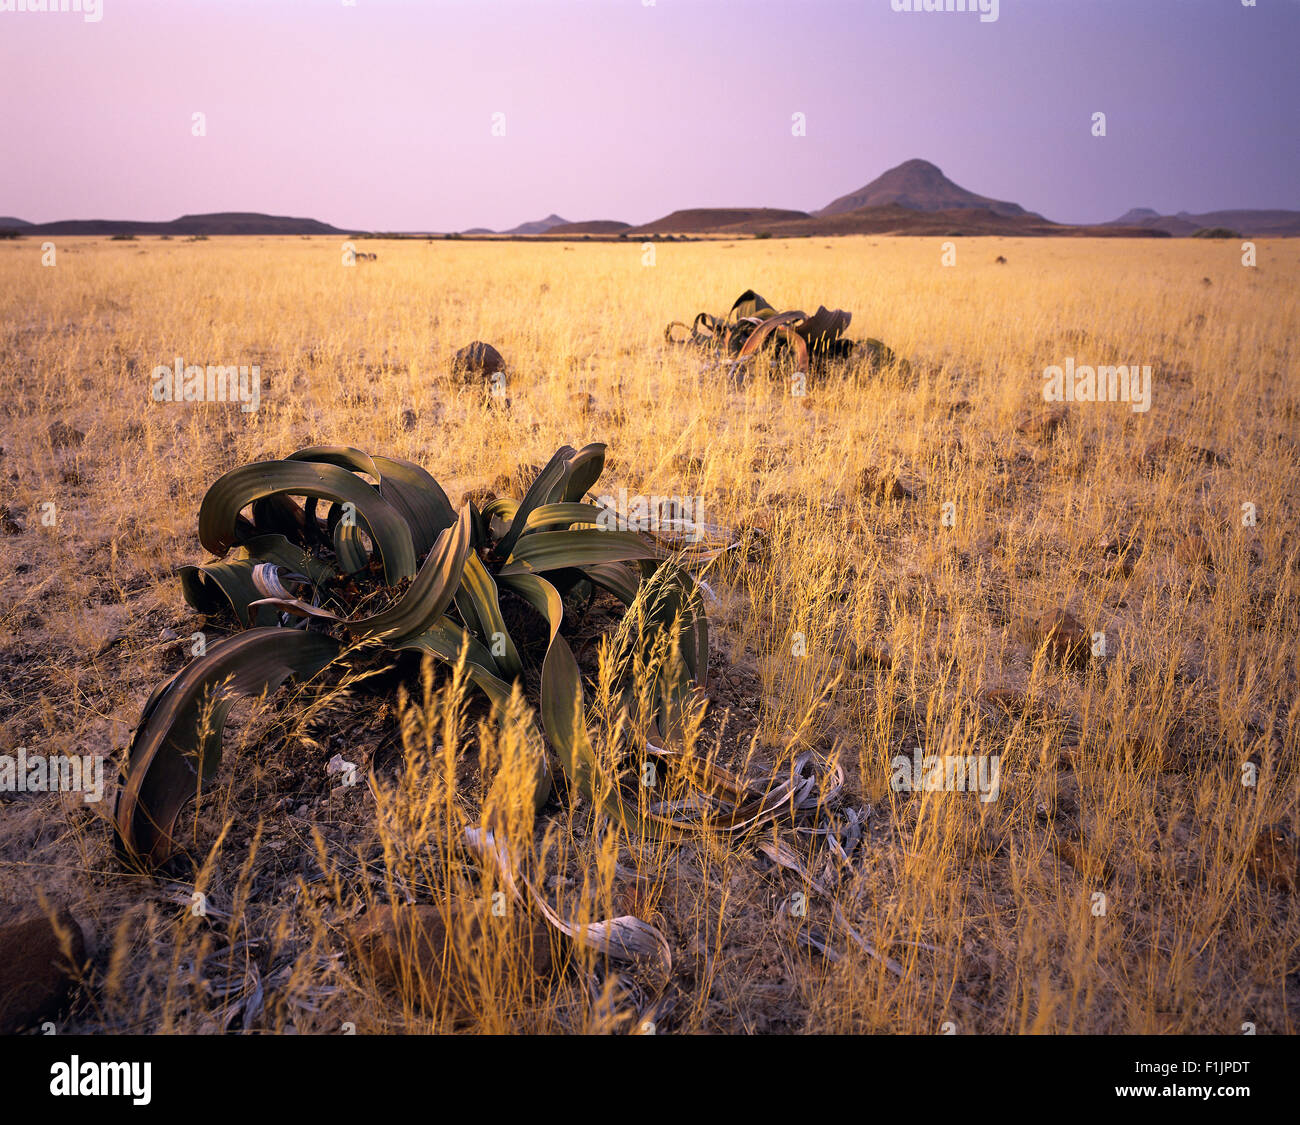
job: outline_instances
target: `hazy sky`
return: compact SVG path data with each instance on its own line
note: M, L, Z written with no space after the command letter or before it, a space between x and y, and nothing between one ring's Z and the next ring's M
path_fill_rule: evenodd
M0 213L36 222L73 218L171 219L185 213L238 209L314 217L343 227L390 230L502 229L555 211L567 218L643 222L685 206L820 207L909 157L929 158L960 185L1064 221L1102 221L1137 206L1196 212L1231 207L1300 209L1300 2L1294 0L1107 0L1000 0L995 22L967 13L894 12L890 0L473 0L100 0L101 19L89 23L81 13L0 11ZM1092 112L1107 113L1107 137L1092 136ZM806 115L806 136L791 135L794 113ZM195 112L206 115L206 136L192 135ZM496 113L504 114L504 136L492 135Z

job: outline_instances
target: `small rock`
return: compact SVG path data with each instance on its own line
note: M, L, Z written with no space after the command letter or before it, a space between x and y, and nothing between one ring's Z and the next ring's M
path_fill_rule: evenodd
M1048 645L1049 655L1057 662L1068 667L1080 668L1086 664L1090 654L1090 634L1076 618L1067 611L1058 609L1045 614L1032 630L1035 643Z
M854 351L865 363L869 369L876 369L891 366L897 362L897 357L893 350L881 341L874 338L868 338L854 344Z
M25 529L22 521L8 506L2 506L0 510L0 533L8 535L17 535L22 533Z
M327 776L344 775L345 779L351 778L351 787L356 787L358 764L345 759L342 754L336 753L329 760L326 767Z
M475 341L457 351L452 362L452 371L463 378L476 377L489 377L505 368L503 357L494 347L481 341Z
M86 959L85 936L68 910L59 909L54 925L38 907L0 924L0 1034L13 1034L57 1013L67 998L70 988Z
M869 467L861 472L858 479L858 492L876 500L887 502L899 502L914 499L914 493L901 484L897 476L891 473L884 473Z
M159 634L159 640L166 642L176 641L180 635L174 630L170 628L163 628Z
M476 488L465 491L461 497L461 504L469 502L480 512L490 503L497 499L497 495L491 488Z
M1122 556L1138 550L1139 546L1135 538L1129 534L1108 534L1099 538L1096 545L1098 550L1104 555L1113 556Z
M491 489L499 496L505 496L522 499L530 486L544 467L537 464L521 464L511 473L503 473L496 476Z
M1206 464L1217 465L1231 465L1229 459L1221 455L1217 451L1195 445L1175 436L1169 435L1148 444L1138 460L1139 468L1155 468L1166 460L1177 459L1187 461L1199 461Z
M1024 436L1042 442L1052 440L1060 427L1066 420L1066 409L1061 406L1052 406L1035 411L1021 420L1016 427L1018 432Z
M1102 535L1096 545L1100 553L1108 559L1112 575L1127 578L1132 574L1135 560L1141 552L1141 545L1132 535L1126 534Z
M995 264L1007 264L1007 260L1003 255L998 255L995 259Z
M893 669L895 661L894 655L888 645L883 642L870 640L861 644L853 644L847 649L845 657L851 668L858 669L874 668L889 671Z
M1188 566L1209 568L1213 566L1213 556L1208 541L1198 532L1190 532L1180 537L1175 546L1175 556L1177 560Z
M61 421L57 421L51 424L48 429L48 435L52 446L56 449L81 446L85 439L85 434Z
M580 418L588 418L594 413L597 407L597 399L589 393L579 391L570 395L570 404Z
M1029 704L1025 693L1016 689L1007 687L996 687L983 690L979 695L980 700L1009 714L1022 714Z
M1095 849L1081 836L1077 839L1061 836L1054 839L1054 848L1059 859L1066 863L1082 876L1097 880L1103 884L1109 883L1114 877L1115 871L1113 866L1105 855Z
M455 901L446 915L441 907L426 904L375 906L350 927L347 938L355 960L366 966L380 986L398 991L425 1009L435 1008L447 982L465 974L464 958L472 957L482 942L486 926L509 926L513 932L506 945L524 958L531 973L542 979L553 972L550 935L544 923L526 916L518 903L509 903L505 916L494 916L485 900ZM460 999L461 989L452 988L448 994L453 1000Z
M1143 451L1137 458L1137 462L1140 467L1153 468L1171 456L1177 455L1181 450L1181 442L1172 437L1164 437L1148 444Z
M888 645L881 640L870 640L860 644L853 638L852 631L843 624L837 624L833 629L829 638L829 642L832 653L842 662L841 667L851 671L862 671L873 668L889 671L894 667L894 656Z
M1262 829L1256 840L1249 858L1250 867L1256 878L1275 889L1293 893L1300 878L1300 860L1295 839L1285 825L1278 823Z

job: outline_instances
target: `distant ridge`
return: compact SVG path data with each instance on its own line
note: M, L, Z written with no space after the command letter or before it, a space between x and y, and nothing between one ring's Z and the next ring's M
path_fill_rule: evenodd
M605 235L622 233L631 229L631 224L619 221L609 220L590 220L580 222L566 223L549 228L546 233L550 235L579 235L584 234Z
M929 212L969 209L984 209L999 215L1014 217L1031 214L1015 203L996 200L973 193L949 180L936 165L921 159L911 159L891 169L860 189L837 199L813 214L822 217L860 210L865 207L896 205L909 210Z
M1288 237L1300 235L1300 211L1288 210L1227 210L1196 214L1181 211L1174 215L1162 215L1148 208L1136 208L1104 226L1134 225L1147 229L1159 230L1176 237L1189 236L1199 230L1218 228L1230 229L1246 237Z
M628 230L627 234L676 233L752 233L755 227L773 223L806 220L811 216L803 211L762 208L712 208L679 210L661 218Z
M566 225L568 221L553 213L544 219L523 223L516 227L501 233L518 235L537 234L546 233L554 227Z
M1149 207L1134 208L1114 221L1097 224L1059 224L1012 201L998 200L972 192L949 179L933 162L914 157L888 170L863 187L811 212L771 208L684 208L635 227L609 221L566 223L558 216L518 226L504 235L579 234L610 238L664 235L705 236L825 237L854 234L931 236L966 235L1109 237L1186 237L1206 228L1226 228L1248 236L1300 236L1300 211L1234 210L1166 216Z
M943 237L974 236L1037 237L1169 237L1164 231L1131 226L1099 227L1058 224L1031 213L1016 215L999 214L985 207L972 207L933 211L918 211L895 204L870 206L826 216L811 216L803 220L785 221L754 225L750 233L772 237L822 237L859 234Z
M72 236L91 235L288 235L343 234L343 230L313 219L286 217L244 212L187 215L169 222L144 222L125 220L67 220L41 224L28 224L18 229L25 235L43 234Z
M1300 237L1300 210L1232 210L1164 215L1149 207L1132 208L1116 220L1095 224L1059 224L1016 203L978 195L949 180L937 165L917 157L890 169L865 186L813 211L757 207L683 208L639 226L613 220L569 221L555 213L498 233L478 226L459 233L471 237L580 237L598 239L647 236L718 237L825 237L856 234L931 236L965 235L1119 237L1187 237L1206 230L1231 231L1246 237ZM123 220L68 220L36 224L14 217L0 217L0 231L11 237L50 235L95 236L133 235L180 236L248 235L361 235L359 228L341 229L314 219L239 212L186 215L164 223ZM412 235L370 234L374 237L417 237Z
M1023 210L1015 215L997 213L986 207L969 207L940 210L917 210L893 203L828 214L813 214L790 210L766 209L715 209L683 210L626 232L630 236L666 234L729 236L800 237L825 237L860 234L927 236L964 236L997 235L1012 237L1061 236L1122 237L1168 237L1164 231L1133 226L1081 227L1058 224Z

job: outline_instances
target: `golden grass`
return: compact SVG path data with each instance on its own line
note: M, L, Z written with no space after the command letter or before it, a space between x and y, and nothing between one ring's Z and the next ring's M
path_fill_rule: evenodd
M832 893L862 935L904 967L901 980L847 943L814 893L806 917L842 954L832 965L774 917L801 881L760 858L754 840L653 843L609 828L562 792L539 823L531 858L550 899L575 919L634 912L665 931L675 958L660 1030L967 1032L1218 1032L1295 1030L1300 916L1294 895L1251 876L1251 852L1264 825L1297 823L1299 577L1296 515L1300 243L1261 241L1258 268L1242 267L1238 242L959 239L957 266L941 267L938 239L659 243L650 267L636 244L372 241L378 260L345 267L335 239L59 240L57 266L43 269L36 241L0 242L4 405L0 499L11 520L0 542L0 752L121 754L152 685L181 666L199 621L183 603L173 567L203 558L194 523L204 489L233 465L326 441L420 461L457 498L565 443L609 442L604 489L703 496L706 519L770 536L762 559L712 571L713 702L697 748L733 767L780 764L810 746L839 756L867 832L851 869L834 871ZM11 796L0 805L0 902L44 895L73 908L93 951L67 1026L89 1030L606 1030L627 1028L639 998L588 953L556 939L554 977L531 976L520 956L520 917L458 929L439 1004L384 991L348 953L347 927L387 901L489 903L502 886L457 846L481 799L480 763L511 762L517 723L496 734L440 676L388 705L342 687L304 712L280 696L232 726L222 777L191 826L203 871L161 886L121 875L111 859L107 811L69 796ZM781 307L852 309L851 336L884 339L911 369L833 376L794 399L778 377L733 386L700 355L662 344L664 323L726 308L749 285ZM1076 403L1052 440L1020 434L1018 418L1041 405L1042 369L1065 360L1153 365L1153 407ZM261 409L150 402L151 370L179 356L192 363L261 364ZM920 744L930 753L1001 755L999 797L891 790L890 759ZM1106 657L1070 671L1035 646L1031 622L1060 607L1106 638ZM507 358L508 408L447 380L450 353L474 338L493 342ZM915 498L887 506L858 489L864 469L897 474ZM1145 470L1140 456L1166 434L1220 454L1220 464L1163 453ZM336 752L374 772L372 782L340 795L324 763ZM1125 569L1096 544L1119 533L1139 542ZM1211 565L1197 565L1180 545L1192 527L1208 542ZM51 445L56 421L85 433L82 444ZM882 653L881 665L848 659L853 646ZM196 887L212 907L204 917L187 908Z

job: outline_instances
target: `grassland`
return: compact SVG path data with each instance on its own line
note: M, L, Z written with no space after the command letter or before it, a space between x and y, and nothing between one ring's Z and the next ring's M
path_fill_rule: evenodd
M362 243L378 259L344 267L336 239L57 240L57 265L43 268L35 240L1 242L0 567L0 750L104 755L116 768L152 686L182 666L200 621L182 601L175 566L203 560L194 521L205 488L232 466L322 442L418 460L457 498L568 444L609 443L604 489L701 496L708 520L765 534L766 551L715 565L708 752L737 769L778 766L808 747L838 757L865 834L849 865L811 860L827 894L809 893L806 919L780 909L804 883L762 857L755 839L652 844L604 825L560 790L535 839L540 885L572 917L635 912L665 932L675 960L658 1023L663 1031L1084 1032L1294 1032L1300 1011L1293 839L1298 815L1300 572L1294 487L1300 465L1300 243L1261 240L1257 267L1243 267L1238 242L958 239L956 266L942 267L938 238L660 243L649 266L639 245L399 241ZM0 901L66 903L88 934L90 955L64 1027L70 1030L605 1030L624 1026L636 1000L579 949L546 934L554 964L539 974L522 948L523 921L470 923L450 902L486 901L497 886L457 849L493 738L452 691L416 679L403 706L340 688L309 712L253 707L228 734L221 784L194 817L205 866L153 883L122 873L111 857L110 806L70 795L0 794ZM883 339L907 365L837 370L795 398L781 377L732 382L707 356L663 343L666 322L725 309L750 285L781 307L851 309L850 336ZM385 988L350 950L348 930L390 898L438 906L455 932L435 1002ZM1020 424L1042 411L1042 369L1066 359L1153 366L1152 408L1072 403L1059 427ZM151 370L174 361L261 365L261 408L150 402ZM890 761L920 745L929 753L999 755L999 796L894 791ZM448 378L451 352L475 338L495 343L508 361L508 406ZM1105 653L1073 666L1054 660L1034 624L1059 608L1105 639ZM342 794L324 764L336 752L360 764L368 782ZM903 975L847 942L826 897ZM884 477L900 484L895 500L862 483ZM188 909L195 886L213 907L204 917ZM817 838L785 837L804 856Z

